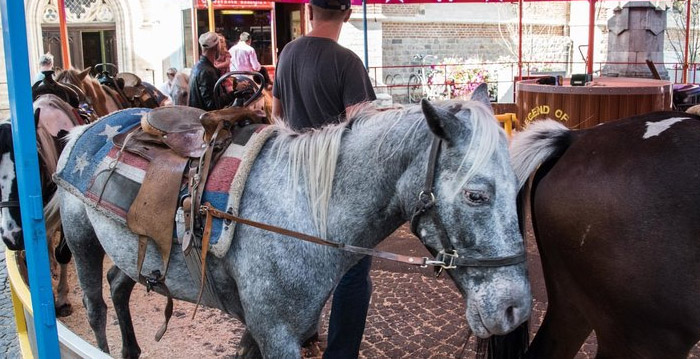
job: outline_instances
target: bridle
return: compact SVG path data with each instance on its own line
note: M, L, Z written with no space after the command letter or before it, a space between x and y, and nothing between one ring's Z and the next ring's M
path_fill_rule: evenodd
M420 220L424 215L429 215L428 218L432 219L435 225L439 230L439 237L443 247L440 251L431 250L435 256L435 260L430 260L424 264L436 266L438 276L443 269L453 269L459 267L498 267L514 265L525 262L526 258L526 254L524 251L514 255L501 257L487 258L474 258L466 256L460 256L457 251L450 242L444 227L435 212L437 202L433 192L435 175L437 160L442 142L442 139L434 135L431 147L429 159L426 172L426 177L423 188L418 197L418 202L410 221L411 231L419 238L423 237L418 233L418 228Z
M514 265L525 262L526 256L524 251L515 255L503 257L489 258L473 258L466 256L460 256L450 243L443 226L439 226L443 232L440 237L444 248L438 251L434 258L409 256L332 241L283 228L239 217L229 212L221 211L207 202L199 208L199 212L206 216L205 221L206 223L202 243L208 243L211 232L212 219L216 218L239 223L257 228L310 242L327 246L358 254L369 255L403 263L424 267L431 266L435 267L438 275L445 269L453 269L459 267L498 267ZM430 157L427 168L426 180L423 189L419 195L419 201L411 220L411 230L417 235L418 222L422 215L430 213L436 224L441 224L433 210L437 203L433 191L434 179L437 159L442 141L439 137L434 136L431 149ZM206 253L207 248L203 244L202 253Z

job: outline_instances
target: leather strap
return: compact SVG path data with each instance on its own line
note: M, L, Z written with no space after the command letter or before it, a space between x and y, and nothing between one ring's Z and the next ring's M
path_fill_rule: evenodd
M242 218L216 209L208 202L199 209L209 217L214 217L232 221L268 231L292 237L306 241L335 248L353 253L373 256L412 265L445 267L446 265L452 267L456 266L473 267L494 267L518 264L524 262L526 258L524 252L513 256L491 259L464 258L459 257L455 254L446 254L442 253L442 258L449 257L451 262L447 263L443 260L440 260L440 255L435 259L431 259L427 257L408 256L384 251L350 245L343 243L330 241L317 237L302 233L271 225Z
M195 304L195 308L193 312L192 319L195 317L199 304L201 300L204 289L206 277L206 261L208 252L212 229L213 223L213 216L207 215L206 217L204 231L203 229L201 252L201 266L200 289L198 295L197 301Z
M19 201L1 201L0 204L0 208L21 207Z
M161 275L159 271L154 271L154 277L147 277L142 274L142 268L145 257L148 240L149 238L143 235L139 235L138 244L137 266L138 280L141 284L145 285L148 292L154 287L158 287L162 288L164 294L167 298L166 306L164 309L164 322L156 333L155 338L156 341L160 341L166 330L170 319L173 313L173 298L168 288L165 283L165 276Z

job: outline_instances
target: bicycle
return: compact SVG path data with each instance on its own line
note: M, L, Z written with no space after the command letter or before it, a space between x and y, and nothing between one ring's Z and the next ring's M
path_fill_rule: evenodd
M396 93L397 87L401 87L407 85L404 81L404 76L399 73L394 74L390 74L386 75L384 82L387 88L387 93L392 96L397 95Z
M432 79L433 79L434 67L437 61L437 57L433 55L428 55L418 54L413 56L412 65L418 65L418 69L417 73L412 73L409 77L407 85L409 103L418 103L422 98L426 97L430 99L440 98L444 93L444 86L433 84Z

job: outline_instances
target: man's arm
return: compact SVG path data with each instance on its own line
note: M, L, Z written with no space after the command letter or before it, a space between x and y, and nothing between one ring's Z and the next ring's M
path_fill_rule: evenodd
M273 96L272 109L272 119L273 123L278 121L281 122L282 120L283 114L283 110L281 101L276 97Z
M198 82L199 90L202 100L202 104L204 111L209 111L216 110L216 104L214 100L214 87L218 79L213 74L211 71L203 71L199 76L200 81Z
M249 53L249 59L251 66L255 71L259 71L261 67L261 66L257 58L256 52L253 48Z

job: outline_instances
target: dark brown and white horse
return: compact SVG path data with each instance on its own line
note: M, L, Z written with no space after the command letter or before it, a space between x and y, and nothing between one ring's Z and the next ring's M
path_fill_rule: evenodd
M548 308L542 324L526 354L526 358L573 358L592 330L596 332L598 347L596 358L686 358L700 337L700 190L700 117L680 112L659 112L634 117L579 131L571 131L556 121L537 122L513 139L511 148L514 168L522 186L532 178L522 192L531 202L532 222L542 262L548 297Z
M72 257L61 232L60 242L56 244L54 234L61 229L61 225L57 200L54 196L57 186L51 181L51 175L55 172L58 159L64 145L63 136L80 123L77 113L72 107L55 95L47 94L38 97L34 102L37 130L36 134L39 159L47 238L52 271L57 281L55 285L55 307L57 316L68 316L72 311L68 298L67 265ZM0 237L9 249L18 251L24 249L21 218L19 210L19 201L12 136L10 121L0 121Z

